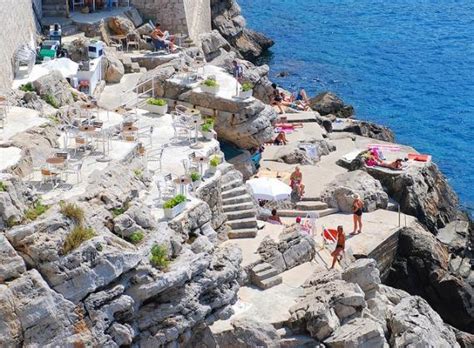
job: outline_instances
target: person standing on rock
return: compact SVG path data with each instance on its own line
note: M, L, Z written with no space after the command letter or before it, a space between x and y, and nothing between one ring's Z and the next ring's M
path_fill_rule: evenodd
M236 83L236 96L240 95L239 94L239 84L242 84L243 80L243 68L241 64L240 64L235 60L233 60L232 63L233 67L232 72L233 70L233 75L237 82Z
M337 260L339 260L338 259L340 255L342 259L342 253L344 253L345 247L345 235L342 226L338 226L337 229L337 244L335 250L330 254L333 258L333 263L332 261L331 269L333 269Z
M352 206L353 212L353 219L354 225L353 232L351 232L351 236L352 235L360 234L362 231L362 218L364 203L358 194L353 195L354 199Z

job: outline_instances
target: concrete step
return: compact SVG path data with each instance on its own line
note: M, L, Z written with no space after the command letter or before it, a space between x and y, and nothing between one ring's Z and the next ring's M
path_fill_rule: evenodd
M244 185L242 181L240 180L234 180L221 186L221 191L224 192L228 191L237 187Z
M241 187L237 187L222 193L221 195L223 199L231 198L232 197L242 195L247 193L247 191L246 187L240 186Z
M327 209L313 211L291 210L278 210L278 215L281 217L299 217L297 216L304 218L307 214L313 215L316 217L322 217L330 215L338 212L338 209L331 208L327 208Z
M231 196L228 198L224 198L224 196L222 201L224 206L228 206L230 205L242 203L253 202L251 197L248 193L244 193L246 194L236 195Z
M317 197L306 196L302 197L301 201L320 201L320 198L318 197Z
M265 262L261 262L263 263L258 264L252 268L252 271L255 273L262 272L273 268L273 266Z
M255 238L257 234L257 229L255 228L246 228L244 229L235 229L229 232L228 233L228 238L231 239L250 238Z
M131 64L132 73L133 72L140 72L140 65L137 63L135 62Z
M231 229L235 230L238 229L257 228L257 221L255 217L251 218L247 218L234 220L227 221L226 224L231 227Z
M328 208L328 206L326 203L319 201L300 201L302 202L297 202L296 206L298 210L307 211L323 210Z
M237 211L245 210L255 208L254 205L255 204L251 201L249 201L247 202L239 203L235 204L223 205L223 209L224 213L227 213Z
M247 218L252 218L250 217L256 218L256 211L253 209L249 209L245 210L238 210L230 212L227 212L226 215L228 219L228 221L230 221Z
M267 289L280 284L282 283L282 277L279 275L277 275L257 282L256 285L262 289Z
M255 277L256 281L262 281L273 277L279 274L277 270L272 267L272 268L256 273L255 272Z
M43 10L43 16L52 17L57 17L66 16L66 10L60 10L53 9L49 10Z

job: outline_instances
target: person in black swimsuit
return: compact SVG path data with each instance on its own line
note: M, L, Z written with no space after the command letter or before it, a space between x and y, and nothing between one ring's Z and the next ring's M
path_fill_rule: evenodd
M364 203L358 194L355 194L354 197L353 206L352 204L353 214L354 228L352 233L350 234L353 235L358 234L362 232L362 218Z

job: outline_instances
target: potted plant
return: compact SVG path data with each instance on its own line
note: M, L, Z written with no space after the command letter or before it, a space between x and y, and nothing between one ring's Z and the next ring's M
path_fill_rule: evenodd
M190 175L191 180L192 182L193 190L195 190L200 186L201 182L201 175L197 172L192 172Z
M213 174L216 172L217 168L217 167L221 162L221 160L219 156L215 155L213 156L212 156L209 162L209 172Z
M201 83L201 88L203 92L214 94L217 94L219 90L219 85L215 78L208 77L208 78Z
M201 132L204 138L208 140L212 140L214 137L213 126L214 128L214 121L211 119L207 119L201 126Z
M186 196L180 194L164 202L163 206L164 212L164 216L169 219L173 218L179 214L184 210L186 203Z
M253 84L252 84L248 82L244 82L241 87L241 92L240 90L239 96L240 98L245 99L252 97L253 93Z
M152 113L163 115L168 111L168 105L165 99L148 98L146 102L146 110L150 111Z

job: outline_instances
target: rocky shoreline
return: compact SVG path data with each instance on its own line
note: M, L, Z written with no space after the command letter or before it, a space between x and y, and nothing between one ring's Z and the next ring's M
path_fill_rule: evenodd
M474 345L474 273L472 269L474 233L473 224L458 208L457 197L435 164L411 167L401 175L366 168L358 157L339 166L349 170L330 179L319 200L305 202L310 206L324 206L329 211L347 212L347 193L365 192L367 213L389 209L390 200L396 201L402 213L413 216L417 223L396 229L393 256L382 266L366 255L339 270L331 271L319 269L299 286L291 287L294 302L276 323L232 319L239 304L239 291L254 284L272 285L259 278L264 272L279 275L302 266L313 269L317 243L310 237L290 228L278 232L278 242L268 237L255 247L258 258L242 266L250 251L225 241L231 235L230 214L243 214L244 233L257 235L256 204L250 197L245 179L256 171L247 158L234 166L225 162L196 189L184 212L170 220L158 218L154 206L156 174L140 160L135 148L127 155L90 173L82 191L71 198L66 191L50 199L50 205L42 211L41 194L19 178L29 176L40 154L59 147L58 138L63 131L54 120L61 113L43 100L50 92L58 96L58 103L65 108L88 98L80 94L73 94L64 78L51 74L34 82L36 92L7 91L13 105L38 112L46 122L18 134L2 146L21 148L21 160L1 176L0 206L0 342L8 346L215 347L343 347L424 346L469 347ZM268 66L257 66L252 62L273 44L271 40L247 28L236 0L211 0L214 32L202 34L199 47L186 48L182 56L145 62L148 69L138 80L152 85L157 96L215 114L216 135L246 152L272 139L276 112L268 103L271 90ZM281 164L301 164L316 165L336 151L335 141L342 139L352 144L359 139L394 143L394 133L385 127L363 121L351 121L343 128L333 129L333 120L353 119L354 109L332 93L323 93L310 101L313 112L304 124L313 133L298 135L303 140L318 146L319 158L311 159L295 146L278 150L275 156ZM231 72L233 59L244 65L244 79L254 85L254 99L237 100L205 94L181 83L178 76L203 56L221 78L230 78L223 71ZM112 50L106 50L108 83L121 80L129 63ZM71 251L66 242L74 231L94 232ZM190 149L179 144L164 158L181 168L179 156ZM159 266L152 262L154 246L165 248ZM204 150L211 154L220 153L220 144L212 139ZM211 325L231 319L231 327L215 333ZM103 22L99 28L87 28L92 34L107 36ZM140 116L155 127L166 119ZM284 202L280 208L291 210L299 207L295 202ZM163 125L159 132L164 136L168 130ZM243 212L233 210L238 205L245 207ZM140 242L132 242L140 234Z

